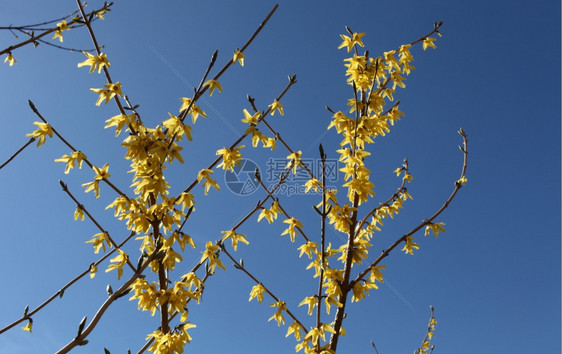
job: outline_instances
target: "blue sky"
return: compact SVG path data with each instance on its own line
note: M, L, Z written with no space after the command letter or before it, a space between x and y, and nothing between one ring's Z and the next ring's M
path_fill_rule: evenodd
M215 158L215 151L231 144L244 130L242 110L249 107L245 95L252 94L259 108L270 104L287 83L287 75L297 74L298 82L284 98L285 116L268 119L294 149L302 150L305 157L317 158L319 142L333 159L339 140L334 131L325 132L331 116L324 107L343 110L352 90L345 84L344 67L345 51L337 50L346 27L365 34L364 44L376 56L431 31L434 21L445 21L435 50L412 49L416 69L396 95L405 116L388 135L369 147L372 155L369 161L376 194L373 204L386 199L400 182L391 172L407 157L414 179L408 190L415 199L375 237L372 257L437 210L452 190L462 162L457 131L462 126L469 135L468 183L438 220L446 223L447 232L436 238L416 235L421 248L413 257L397 250L386 259L385 283L367 299L349 306L344 324L348 335L340 340L340 353L373 353L369 341L374 340L380 353L412 352L422 340L432 304L438 323L434 339L437 353L560 353L560 3L556 1L434 1L357 1L285 1L247 52L246 67L232 67L221 80L224 90L200 103L209 116L193 126L194 142L184 145L185 164L171 167L168 178L178 193ZM98 258L84 242L97 232L90 222L73 222L74 203L59 189L60 178L118 240L128 233L104 208L115 196L105 186L98 201L79 186L93 178L87 168L64 175L64 166L52 161L70 151L53 138L44 147L28 149L0 172L0 270L4 290L0 294L0 328L22 315L25 306L35 307ZM93 26L111 62L111 73L140 111L146 124L154 126L179 109L179 97L191 95L215 49L219 48L219 66L231 58L233 50L243 45L275 2L242 0L234 2L118 2L104 20ZM99 166L109 161L114 183L125 188L131 183L122 149L112 130L103 130L104 121L118 112L114 105L95 107L96 95L88 90L103 85L103 78L75 66L84 56L42 46L14 51L17 66L0 65L0 120L4 131L0 152L2 162L22 145L37 119L26 104L30 98L50 123ZM185 350L197 353L284 353L293 351L294 339L285 337L286 329L266 320L274 313L267 303L247 303L252 281L226 261L227 268L210 279L201 305L190 308L193 341ZM315 291L317 283L293 244L279 235L284 228L280 220L272 225L255 222L257 215L240 230L249 236L250 245L240 247L237 256L303 319L307 310L297 304ZM34 317L33 335L16 328L0 336L0 352L18 353L54 352L72 338L83 315L91 318L105 298L105 285L119 286L115 274L99 272L94 280L84 279ZM196 187L197 209L185 227L200 247L230 228L265 194L261 191L239 197L228 190L221 171L214 172L223 190L205 195ZM114 304L79 353L100 353L104 346L116 353L140 349L146 335L158 327L158 318L136 311L136 303L123 300ZM75 2L20 1L0 3L0 25L36 23L74 11ZM310 235L318 231L319 220L310 206L319 202L316 196L280 196L282 205L303 222ZM280 144L273 153L247 147L242 152L265 172L269 158L284 158L287 154ZM65 45L91 48L85 29L65 32ZM184 253L185 271L200 258L200 248ZM0 31L0 47L6 48L16 40L8 31ZM338 233L328 234L329 242L341 243ZM91 10L102 3L89 1ZM127 248L134 255L136 243Z

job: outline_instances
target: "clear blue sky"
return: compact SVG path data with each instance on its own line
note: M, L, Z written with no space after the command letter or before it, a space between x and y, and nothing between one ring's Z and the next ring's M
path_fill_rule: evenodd
M374 240L374 256L441 206L451 191L462 163L457 130L462 126L470 136L468 183L440 218L448 230L437 239L416 235L421 248L413 257L396 251L386 260L385 283L359 304L350 304L344 326L349 334L340 341L339 353L373 353L369 341L374 340L380 353L412 352L422 340L431 305L435 306L438 323L433 342L438 353L560 353L560 1L545 1L299 1L283 1L271 21L248 50L245 68L233 67L221 80L224 90L200 103L209 116L194 125L194 142L184 146L185 164L171 168L169 179L179 192L214 159L216 150L231 144L245 128L241 120L247 92L256 98L257 107L267 106L286 84L288 75L297 73L298 83L285 97L285 117L269 119L291 146L315 159L320 141L330 157L336 157L338 138L333 130L324 135L330 116L324 106L343 111L351 91L345 83L343 62L346 52L337 49L346 26L357 32L366 32L365 45L376 56L431 31L434 21L445 21L436 50L413 49L416 69L396 96L406 116L370 149L377 204L396 189L398 181L391 173L407 156L414 179L408 190L415 198ZM27 304L34 308L97 258L85 243L96 230L90 222L73 222L74 203L61 191L57 180L61 179L119 240L128 233L104 208L115 196L104 186L99 201L79 187L93 178L87 169L64 175L64 166L52 161L70 151L54 138L40 148L30 148L0 172L0 280L0 328L20 316ZM213 51L218 48L220 65L231 58L233 50L243 45L275 2L242 0L194 2L117 2L112 12L93 26L112 64L111 73L143 115L144 122L153 126L168 118L167 112L177 112L181 96L189 96L202 75ZM113 182L124 188L130 184L122 149L110 130L103 130L104 121L118 112L114 105L95 107L96 95L88 90L103 85L103 77L75 67L85 57L43 46L15 50L16 66L0 65L0 119L3 129L0 157L2 162L23 144L36 118L26 104L30 98L49 122L99 166L109 161ZM247 303L252 282L225 260L227 268L210 279L201 305L190 307L190 318L198 327L192 331L193 341L185 352L202 353L291 353L295 339L285 337L286 329L266 320L274 313L267 303ZM73 338L82 316L91 317L106 297L105 285L119 286L115 274L99 272L94 280L85 279L34 317L33 335L16 328L0 336L0 353L52 353ZM240 230L249 236L250 245L239 247L238 257L303 319L307 310L296 305L318 285L293 245L278 235L285 228L279 219L273 226L251 221ZM156 317L136 311L136 303L124 299L113 305L79 353L99 353L106 347L116 354L140 349L145 336L159 326ZM224 184L222 171L215 171L223 190L204 197L197 186L197 210L186 227L199 246L220 236L265 194L260 191L245 197L233 195ZM24 1L0 3L0 25L37 23L75 10L74 1ZM284 196L281 203L302 221L312 235L320 223L310 205L318 203L316 196ZM268 157L287 156L280 144L273 155L246 147L244 153L265 171ZM65 32L65 45L91 48L85 29ZM200 258L199 249L184 253L185 271ZM5 48L16 41L9 32L0 31L0 47ZM335 233L329 233L329 242L342 242ZM90 10L102 4L98 0L89 2Z

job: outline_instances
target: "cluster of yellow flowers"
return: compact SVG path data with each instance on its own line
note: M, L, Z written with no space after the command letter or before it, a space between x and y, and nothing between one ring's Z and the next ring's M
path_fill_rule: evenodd
M116 137L124 130L128 133L121 145L126 149L125 158L130 161L135 199L121 193L107 208L113 208L117 219L126 221L127 227L139 235L136 239L141 241L140 250L146 254L161 252L161 256L149 263L152 271L158 273L162 268L167 272L173 270L182 257L173 247L179 247L183 251L186 245L196 246L192 238L181 230L181 220L187 216L187 209L193 212L195 204L194 196L186 191L175 197L169 197L169 185L164 175L167 166L175 160L183 163L182 148L177 144L185 138L192 141L191 126L184 123L185 116L190 115L194 124L199 116L206 117L206 113L191 99L183 97L179 116L169 113L169 118L155 128L147 128L134 109L132 114L119 114L107 120L105 128L115 128ZM158 330L147 336L155 341L149 349L156 353L182 352L185 344L191 340L187 330L196 326L187 321L187 300L192 299L198 302L202 293L203 283L194 273L189 273L170 287L161 288L158 282L149 283L144 277L137 278L131 286L133 293L131 300L137 299L139 309L150 311L152 315L163 308L180 314L180 323L175 329L165 333ZM96 106L123 96L121 83L107 83L102 89L90 89L99 95ZM92 166L95 176L94 181L83 184L86 192L94 191L96 198L100 196L100 181L109 182L109 164L102 167ZM77 67L90 67L90 72L99 72L111 66L105 53L94 55L85 52L87 59ZM218 257L218 246L209 242L201 258L202 263L208 260L210 271L214 272L216 266L225 269ZM118 255L112 258L106 272L116 270L120 279L130 256L119 248ZM55 160L66 163L65 174L78 165L80 169L83 161L88 159L79 150ZM93 244L95 253L113 246L107 232L96 233L87 243ZM38 146L44 144L47 136L52 136L53 131L48 123L36 123L38 129L27 135L38 139ZM241 157L238 151L242 146L236 149L226 149L222 152L224 168L232 169ZM220 189L216 181L211 178L212 170L204 169L199 172L198 179L208 194L210 186ZM225 236L231 239L234 247L240 242L247 243L245 236L232 232ZM212 80L205 85L210 86L210 93L215 89L222 91L219 81ZM75 219L84 219L84 210L79 205L75 212ZM90 269L90 276L94 278L97 268L94 264Z
M341 35L343 41L339 48L346 48L348 52L354 51L353 56L345 60L347 82L354 88L355 96L348 101L349 113L335 112L327 129L334 127L342 137L339 151L339 161L345 165L339 170L345 175L343 187L347 189L346 202L338 202L337 190L322 190L322 183L313 174L305 184L307 194L311 190L324 193L327 220L335 229L352 237L352 241L335 248L330 244L323 250L315 243L306 238L299 248L300 256L306 255L311 261L306 269L315 269L314 277L321 277L323 294L306 297L298 306L308 306L308 314L312 315L321 298L328 315L332 306L343 307L339 300L347 289L342 289L346 275L346 262L349 257L352 266L361 264L367 259L374 231L381 231L385 217L393 218L403 207L403 202L412 197L404 185L413 179L407 168L407 164L395 171L398 177L403 173L402 186L388 201L371 210L362 221L357 220L359 207L369 201L374 195L374 185L370 180L370 171L365 164L365 159L372 154L365 150L366 144L372 144L377 136L383 136L389 132L392 125L404 115L395 104L385 108L393 100L396 87L405 87L405 77L414 70L411 44L403 45L397 50L386 52L380 57L373 58L358 54L357 48L364 46L363 39L364 33L353 33L349 31L351 36ZM339 330L340 335L346 335L343 327L334 328L334 321L330 324L320 322L316 327L306 329L297 321L288 326L287 336L293 334L298 343L295 348L297 352L303 349L305 353L333 353L328 344L320 345L319 338L326 343L326 332L334 334ZM383 265L370 265L365 271L363 276L350 283L352 295L351 302L363 300L371 289L378 289L377 281L383 283ZM292 243L304 225L293 216L282 221L289 226L281 235L289 235ZM264 218L273 224L280 206L277 198L270 208L262 208L258 221ZM289 163L284 167L294 173L301 166L301 152L292 151L287 157ZM280 325L286 323L282 312L287 312L286 303L277 301L269 306L277 308L272 318ZM255 298L261 303L266 289L259 283L250 291L250 301ZM403 251L412 254L418 247L412 236L405 238ZM444 231L441 223L427 223L426 233ZM258 117L245 111L245 122L252 126L256 124ZM428 47L435 48L435 38L425 37L422 41L424 50ZM329 261L333 257L343 264L342 268L335 267ZM316 208L323 207L321 202ZM465 183L464 179L456 183Z
M339 47L354 53L344 61L348 85L353 86L354 96L347 101L348 111L334 111L327 129L334 128L342 138L338 151L346 200L338 201L338 190L326 189L321 181L309 171L310 179L304 184L306 193L322 192L322 201L314 208L335 230L346 235L348 240L339 247L315 243L304 235L302 222L285 212L276 197L268 209L261 202L255 210L260 210L257 221L264 219L272 225L282 213L286 227L280 236L287 235L293 243L299 234L304 238L297 250L310 260L307 269L314 269L314 278L319 278L319 293L304 298L298 306L308 306L308 316L318 310L316 326L306 329L290 312L285 302L276 298L259 282L251 288L249 300L255 299L261 304L266 293L276 300L269 306L276 310L268 321L274 320L280 326L286 323L286 313L295 320L288 326L287 336L293 335L298 343L294 349L308 353L335 353L326 339L326 334L345 336L345 330L336 317L330 324L319 320L322 303L328 316L333 306L341 310L347 300L347 293L351 293L351 303L360 301L383 282L382 270L386 267L377 263L368 264L353 281L350 277L350 269L367 263L374 233L380 232L385 218L392 218L402 210L404 201L412 197L404 186L413 179L406 162L394 171L403 182L396 193L359 219L359 212L375 195L371 172L364 161L372 154L366 150L366 144L373 144L376 137L386 135L403 114L399 109L398 103L392 104L397 87L404 88L406 77L415 69L410 48L420 41L424 49L435 48L435 38L427 36L376 57L358 53L366 33L354 33L348 29L349 35L340 35L343 41ZM124 221L140 243L141 258L138 267L148 255L158 255L150 260L150 269L159 276L159 281L150 282L143 276L136 278L130 287L133 294L130 300L137 300L139 310L180 314L179 324L173 329L162 327L147 336L153 342L149 349L155 353L182 353L185 345L192 340L187 330L195 327L188 319L187 305L190 300L200 301L206 278L200 279L194 271L204 264L208 276L225 267L219 257L228 239L235 252L240 243L249 244L247 235L236 232L239 225L223 232L219 241L206 243L197 267L168 287L167 273L173 271L182 258L177 249L184 251L186 246L196 247L193 238L182 231L183 223L195 207L194 196L188 191L199 183L207 196L211 188L221 190L213 176L213 166L231 171L242 163L242 149L246 146L238 143L215 151L219 159L208 168L201 169L191 187L174 197L170 196L170 186L165 177L166 168L175 161L183 162L181 142L185 138L192 142L192 127L184 121L190 115L192 123L208 116L195 102L207 89L210 96L216 91L222 92L222 84L215 78L205 81L193 98L182 97L178 115L169 113L169 118L154 128L146 127L134 107L128 107L130 114L126 114L119 102L123 95L121 82L112 82L107 74L110 63L105 53L94 55L84 52L87 58L77 67L89 67L89 72L106 73L109 82L102 88L90 89L99 95L95 105L116 100L121 113L108 119L104 128L115 128L116 138L124 131L128 133L121 143L126 150L125 157L130 163L134 197L129 197L110 184L109 164L99 167L91 164L81 151L73 151L54 161L66 163L65 174L75 167L81 168L84 160L95 173L94 180L83 184L86 192L93 191L97 199L100 195L100 182L105 182L120 194L106 208L113 208L116 219ZM268 113L284 115L284 106L276 98L265 112L257 111L252 101L254 113L244 109L242 122L248 124L244 137L249 136L254 147L275 149L280 135L268 136L257 128ZM116 270L120 280L130 256L116 245L106 231L94 235L86 242L92 244L95 254L115 246L119 254L112 258L106 272ZM281 140L291 153L287 156L286 173L296 174L299 168L307 169L302 160L302 152L292 150ZM39 147L56 132L48 123L34 122L38 129L27 135L38 140ZM412 255L419 247L412 235L404 235L402 251ZM444 232L444 223L427 220L424 225L426 234ZM432 315L427 339L419 350L427 350L436 322ZM244 66L245 55L237 48L231 62ZM57 26L54 37L62 41L62 31L70 29L63 20ZM84 220L84 207L78 204L73 218ZM98 267L92 263L89 276L94 277ZM455 182L458 187L468 180L464 176ZM10 52L5 61L16 63ZM25 330L32 331L30 321Z

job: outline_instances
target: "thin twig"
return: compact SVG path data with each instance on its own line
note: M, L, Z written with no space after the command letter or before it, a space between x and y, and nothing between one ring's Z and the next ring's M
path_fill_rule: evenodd
M144 271L152 261L161 256L160 249L157 247L151 255L146 260L142 266L140 266L127 282L126 282L105 301L100 307L87 327L66 345L57 352L57 354L63 354L68 352L77 346L82 345L87 337L94 329L105 312L114 301L126 294L129 287L135 280L141 276Z
M235 265L236 268L242 271L249 277L257 284L261 284L267 294L271 296L276 302L282 301L261 282L247 270L244 266L234 259L230 253L223 247L222 250L231 260ZM306 328L290 310L285 306L284 310L302 329L307 335L308 331Z
M111 245L117 249L121 249L120 248L110 235L109 232L104 229L99 223L84 206L84 205L80 203L77 199L70 191L65 183L61 181L59 181L64 192L74 201L78 208L80 208L96 226L100 231L106 235ZM126 256L126 262L133 272L137 270Z
M399 244L405 241L407 237L411 236L425 226L429 224L443 212L454 198L462 186L462 183L455 183L455 187L453 191L442 206L430 217L424 221L407 233L398 239L388 248L382 251L381 255L362 272L358 274L354 281L352 283L354 284L364 278L370 270L372 268L379 264L382 260L388 256L392 250L396 248ZM461 128L461 135L463 138L463 164L461 172L461 177L465 177L468 159L468 153L467 136Z
M9 158L8 158L6 162L5 162L0 166L0 170L1 169L7 165L10 162L21 152L28 146L35 141L35 138L33 137L25 144Z
M30 311L24 316L8 325L0 330L0 335L22 322L30 318L39 311L51 302L58 297L62 297L66 289L67 289L83 277L88 274L89 274L92 266L93 265L97 266L114 253L117 249L116 247L95 262L91 265L85 270L62 287L55 293L40 305L34 309ZM136 233L132 232L129 236L122 241L118 246L118 248L122 247L125 243L131 239Z
M39 34L19 43L12 45L0 51L0 55L3 55L28 44L33 43L45 36L56 31L59 27L55 27L47 30ZM87 15L90 16L103 10L107 8L105 6L102 8L91 12ZM63 17L62 19L49 21L48 23L51 23L68 18L69 17ZM76 23L73 19L72 23ZM109 3L108 7L112 5Z
M76 149L50 124L47 121L39 112L31 100L28 100L29 105L35 114L45 123L49 124L54 134L66 145L74 152L80 151ZM123 192L119 189L112 183L108 179L104 177L102 180L116 192L120 195L127 199L129 203L132 203L131 199ZM94 165L86 158L84 158L84 162L94 171Z

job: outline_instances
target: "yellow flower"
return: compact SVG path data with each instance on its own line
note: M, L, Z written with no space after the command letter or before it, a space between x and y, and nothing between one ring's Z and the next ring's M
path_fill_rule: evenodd
M116 115L105 121L106 123L107 124L103 127L106 129L110 127L115 126L116 128L115 136L118 137L124 127L134 121L136 117L135 113L130 115Z
M192 99L184 97L180 98L183 102L181 107L180 108L180 112L182 112L190 107L189 112L187 113L191 114L193 123L194 125L196 121L199 115L200 115L206 119L207 115L198 105L192 104L191 105Z
M277 139L275 138L267 138L267 140L263 143L263 147L266 148L270 147L272 152L276 147L276 143Z
M128 300L131 301L138 298L138 309L145 311L150 311L153 316L157 310L158 292L154 284L150 284L143 278L137 278L129 288L134 291L134 295Z
M86 158L86 157L83 153L79 151L75 151L70 155L64 155L60 158L59 159L55 159L55 162L64 162L67 164L65 170L64 174L68 174L71 169L74 168L76 162L78 162L78 168L81 169L83 160L87 159Z
M245 118L241 120L243 123L247 123L253 125L257 125L258 121L258 119L260 116L260 112L257 112L253 115L251 115L245 108L243 111Z
M284 301L279 301L270 305L270 307L277 307L277 309L274 315L269 318L268 321L270 321L273 319L275 319L278 325L279 326L285 323L285 320L282 314L282 311L286 310L286 306Z
M258 284L254 286L253 287L250 293L250 295L249 301L250 301L255 298L257 299L258 303L261 303L263 300L263 294L265 290L265 289L262 284Z
M96 13L95 15L102 20L104 20L104 19L103 15L109 11L105 9L105 8L101 10Z
M51 38L54 39L58 38L60 42L63 42L62 31L64 30L68 30L70 29L67 24L65 20L64 20L61 22L57 23L57 31L56 29L54 36Z
M312 189L317 192L319 192L322 187L322 186L321 182L317 179L316 178L312 178L305 182L305 188L306 186L305 193L307 193Z
M90 269L90 278L94 278L98 269L97 270L97 266L95 264L91 264Z
M75 222L79 217L81 221L84 221L84 213L83 209L79 206L78 205L74 213L74 218Z
M349 182L345 183L342 187L348 187L348 198L350 202L354 202L355 195L357 195L359 199L358 200L359 204L368 201L369 196L373 196L376 194L371 190L374 188L374 184L368 180L368 176L362 176L358 175L358 178L351 179Z
M154 353L183 353L185 345L190 342L192 338L187 331L188 329L197 327L196 325L189 323L182 323L172 331L164 334L158 329L146 337L147 340L154 339L153 344L147 349Z
M215 245L209 240L206 244L206 250L203 252L201 252L203 255L200 261L202 264L206 260L208 260L209 264L208 266L210 274L214 274L217 266L224 270L226 269L222 262L218 257L217 253L219 249L219 245Z
M276 214L273 213L270 209L262 208L262 209L258 217L258 222L265 217L271 225L272 222L273 224L274 218L276 218Z
M237 234L235 231L232 230L228 231L222 231L220 232L226 235L223 238L225 241L230 238L232 243L232 246L235 251L237 251L238 242L241 242L247 245L249 244L249 241L245 238L247 238L247 235L241 234Z
M26 134L26 136L31 137L38 139L37 146L38 148L46 142L46 138L47 136L52 137L53 133L53 131L51 127L48 123L34 122L33 124L37 126L39 128L37 129L31 133Z
M105 272L109 272L115 269L117 269L118 275L118 279L120 279L123 273L123 267L126 263L128 259L128 255L124 252L119 249L118 248L119 255L115 257L110 260L112 264L109 265Z
M305 254L310 258L308 259L312 259L312 255L313 253L316 254L318 253L317 248L318 245L316 243L309 241L298 248L299 251L300 249L300 253L299 257L302 257L303 254Z
M324 300L325 305L327 314L329 315L330 313L331 305L334 305L338 307L342 307L343 305L338 301L337 301L335 297L330 296L326 296Z
M386 269L386 266L380 265L379 265L372 267L370 270L369 281L373 283L375 283L377 280L382 283L384 280L383 281L383 276L381 271L382 269Z
M209 87L209 94L211 97L215 89L218 89L219 92L222 92L222 87L219 81L215 80L209 80L205 82L203 86L205 87L205 86Z
M99 94L99 97L96 103L97 107L98 106L105 100L104 104L107 104L111 99L117 95L122 96L121 83L118 82L114 84L106 84L104 85L105 89L104 88L94 89L95 88L89 89L92 91Z
M311 315L313 311L314 307L316 307L318 304L318 300L316 296L308 296L310 297L306 297L298 306L308 305L308 315Z
M202 169L198 174L197 181L200 182L203 180L203 186L205 189L205 195L207 195L209 190L211 186L218 190L220 190L220 186L218 185L217 181L212 179L209 175L215 173L211 170L207 169Z
M301 340L302 335L300 331L301 331L301 327L300 326L297 322L293 322L290 326L289 324L288 330L286 336L287 338L290 334L294 334L296 340L299 341Z
M424 235L426 236L429 235L431 229L435 237L437 237L439 232L443 232L447 231L442 227L446 224L442 222L437 222L439 223L429 223L426 227Z
M4 62L8 62L10 67L11 66L12 66L18 62L14 59L14 58L11 52L8 52L8 56L5 58Z
M177 140L182 140L182 136L185 135L189 141L192 141L191 127L185 124L183 124L181 120L176 116L169 113L170 118L162 123L170 132L171 136L176 136Z
M176 204L181 204L182 206L182 212L186 207L189 208L194 207L195 203L193 194L185 192L184 192L176 199Z
M27 325L22 327L21 328L25 331L30 331L28 332L32 333L32 327L33 321L30 319L29 318Z
M424 51L429 47L436 49L436 45L433 43L436 39L437 38L428 37L424 39L423 42L422 46Z
M84 242L87 243L92 243L94 248L94 252L97 254L102 247L104 252L106 251L106 247L105 244L106 242L111 249L111 244L109 241L105 232L101 233L99 233L94 235L91 240Z
M276 99L273 103L269 105L269 106L271 110L271 116L273 116L276 110L283 116L284 115L283 106L280 102Z
M216 167L221 167L225 170L230 170L228 171L233 172L235 165L241 165L242 156L239 150L246 146L242 145L233 149L228 148L224 148L217 151L216 155L222 155L222 162Z
M457 179L456 184L463 186L468 180L465 176L462 176L458 181Z
M285 229L281 235L282 236L288 234L290 235L291 241L292 242L294 242L295 238L296 232L295 228L301 228L303 227L302 223L293 217L290 218L283 221L284 223L289 224L289 226L286 230Z
M82 52L86 55L87 59L77 64L77 67L90 66L90 73L94 72L96 69L98 73L100 73L103 67L110 67L110 64L105 53L100 53L100 55L96 56L93 55L87 52Z
M93 169L96 174L95 179L98 180L102 180L111 176L108 172L108 170L109 166L107 162L102 168L96 167L98 166L93 166Z
M287 156L287 160L288 158L289 160L285 168L292 168L293 175L294 174L296 174L296 171L300 164L302 152L298 151L299 152L294 152Z
M244 64L244 59L247 57L238 49L236 50L235 51L233 57L233 63L235 63L238 61L243 68Z
M362 47L364 47L364 45L361 38L366 34L364 33L353 33L351 38L345 35L340 35L340 36L343 40L343 41L338 48L339 49L346 47L347 47L347 52L350 52L354 45L358 45Z
M405 246L401 250L412 255L414 254L413 251L415 249L419 249L419 245L414 242L414 238L412 236L408 236L406 239Z

